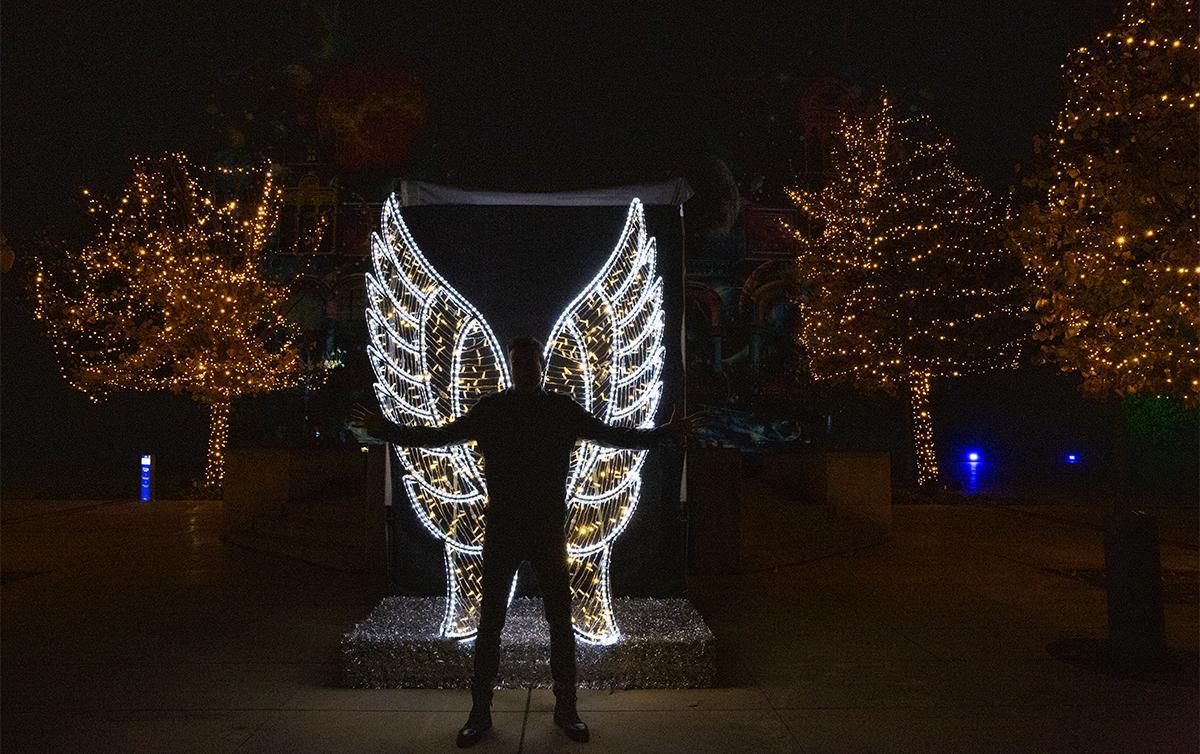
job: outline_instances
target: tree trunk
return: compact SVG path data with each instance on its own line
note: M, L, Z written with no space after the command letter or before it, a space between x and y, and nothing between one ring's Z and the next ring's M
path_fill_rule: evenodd
M219 491L223 482L225 453L228 437L228 423L231 403L229 399L223 399L209 404L210 416L210 424L205 477L205 485L211 489Z
M1112 472L1113 510L1105 519L1104 530L1105 573L1110 649L1118 662L1126 665L1146 662L1161 656L1166 647L1165 616L1162 588L1161 551L1156 517L1143 510L1135 510L1131 458L1131 438L1122 407L1124 402L1119 398L1108 402L1112 446L1111 461Z
M919 488L937 482L939 474L934 444L932 421L930 406L930 395L932 376L930 370L913 370L909 375L910 404L913 429L913 436L917 469L917 481Z

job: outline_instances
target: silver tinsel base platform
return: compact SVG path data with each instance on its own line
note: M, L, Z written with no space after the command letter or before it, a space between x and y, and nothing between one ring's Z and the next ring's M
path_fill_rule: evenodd
M691 603L684 599L619 598L612 605L623 638L607 647L576 641L578 684L581 688L675 688L710 687L714 681L713 635ZM437 635L446 602L442 597L386 597L365 620L343 636L341 646L342 684L354 688L469 688L474 640L448 640ZM549 636L540 598L518 598L510 604L502 637L500 673L496 684L501 687L550 687Z

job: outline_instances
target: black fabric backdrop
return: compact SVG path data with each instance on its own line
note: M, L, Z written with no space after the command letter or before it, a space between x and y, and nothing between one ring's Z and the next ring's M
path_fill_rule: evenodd
M544 342L564 307L593 279L616 244L628 211L628 202L586 206L536 205L528 195L521 195L522 205L495 204L495 194L487 204L440 204L402 207L402 215L420 249L447 281L480 311L504 346L512 337L531 334ZM611 572L614 596L668 596L682 594L684 553L679 500L682 452L671 447L652 450L644 466L641 499L632 519L613 547ZM680 339L683 311L683 222L679 204L644 205L648 232L656 241L658 269L664 280L666 362L664 368L664 393L655 422L665 423L674 407L683 412L684 379ZM406 594L443 594L445 587L442 547L418 522L400 483L401 466L393 459L393 496L391 536L391 562L393 590ZM537 594L536 579L526 564L521 571L517 594ZM582 201L597 201L594 193Z

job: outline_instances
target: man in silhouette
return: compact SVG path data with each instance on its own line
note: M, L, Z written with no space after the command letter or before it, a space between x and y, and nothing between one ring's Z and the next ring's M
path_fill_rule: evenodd
M577 715L575 650L565 536L566 486L571 454L578 438L617 448L651 448L673 437L683 440L698 424L694 417L674 418L667 424L653 429L618 428L604 423L566 395L543 389L543 345L533 337L515 338L507 348L513 387L479 399L466 414L439 427L397 425L357 404L351 422L371 435L402 446L438 447L474 440L483 457L489 501L484 535L480 619L475 643L471 714L456 738L459 747L473 746L491 726L490 705L499 664L500 636L504 625L510 584L521 561L529 560L537 576L551 637L550 662L556 700L554 721L574 741L588 741L590 731Z

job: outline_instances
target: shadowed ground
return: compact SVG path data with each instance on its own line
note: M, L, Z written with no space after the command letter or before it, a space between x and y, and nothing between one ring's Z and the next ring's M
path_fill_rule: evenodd
M592 727L592 751L1197 751L1197 688L1114 678L1061 663L1045 650L1054 641L1105 635L1105 595L1093 576L1103 565L1100 510L1077 506L897 505L893 541L842 556L692 583L693 597L718 639L720 688L704 690L580 692L581 714ZM466 691L352 690L330 687L340 635L369 612L376 600L348 575L221 544L219 502L5 502L3 507L0 738L4 751L447 751L470 703ZM579 750L550 723L554 697L546 689L497 691L493 730L478 751ZM1168 635L1172 646L1195 650L1198 634L1196 591L1196 511L1162 512L1163 566L1186 586L1169 590Z

